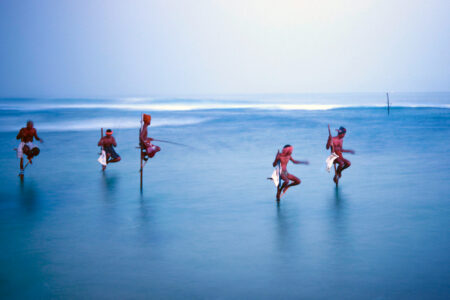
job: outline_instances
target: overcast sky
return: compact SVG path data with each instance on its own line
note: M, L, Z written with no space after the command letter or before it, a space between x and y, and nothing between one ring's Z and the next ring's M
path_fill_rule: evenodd
M407 91L450 91L450 1L350 0L346 1L258 0L230 0L218 1L208 0L114 1L110 0L38 1L0 0L0 97L112 97L168 95L264 93Z

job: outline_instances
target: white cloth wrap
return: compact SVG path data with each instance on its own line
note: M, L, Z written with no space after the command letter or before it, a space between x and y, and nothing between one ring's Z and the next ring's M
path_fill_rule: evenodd
M331 169L335 160L339 157L336 153L333 152L326 160L326 166L327 172L330 172Z
M26 142L28 143L22 142L21 142L18 147L16 151L17 151L17 158L23 158L23 148L26 144L28 146L30 150L34 148L36 148L36 146L31 142Z
M106 166L107 165L106 160L106 154L104 150L102 150L102 152L99 158L98 157L98 162L104 166Z
M271 178L273 181L276 187L278 187L280 183L280 174L281 168L280 163L278 163L273 172Z

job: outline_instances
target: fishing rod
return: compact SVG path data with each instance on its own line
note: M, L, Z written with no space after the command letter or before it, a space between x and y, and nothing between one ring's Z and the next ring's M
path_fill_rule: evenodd
M156 141L166 143L177 145L187 147L193 147L185 144L175 142L167 141L168 140L153 139L153 141Z

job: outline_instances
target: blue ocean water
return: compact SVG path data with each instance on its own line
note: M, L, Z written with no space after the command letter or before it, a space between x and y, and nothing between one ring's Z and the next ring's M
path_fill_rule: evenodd
M448 93L429 94L392 94L390 115L386 112L384 94L239 96L227 98L123 99L6 99L0 100L0 182L0 297L5 299L20 298L222 298L388 299L448 299L450 292L450 204L449 172L450 98ZM338 190L325 170L327 123L333 128L345 126L348 131L343 147L355 150L356 154L346 156L353 164L344 172ZM288 170L302 180L301 186L291 188L277 206L273 183L265 179L273 173L271 164L278 149L288 143L294 146L293 158L310 161L310 165L289 165ZM153 125L150 130L151 137L187 144L191 147L159 143L163 150L145 166L143 193L139 191L138 127L141 112L151 112ZM14 135L31 118L45 143L41 145L41 154L27 170L23 183L18 178L18 161L13 150L18 145ZM112 127L122 161L101 172L97 162L100 127Z

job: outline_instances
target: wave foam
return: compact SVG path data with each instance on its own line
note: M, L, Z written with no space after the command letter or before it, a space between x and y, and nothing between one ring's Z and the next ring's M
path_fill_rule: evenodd
M47 102L31 102L22 103L18 102L0 103L0 110L39 111L61 109L106 109L136 111L185 111L208 110L254 109L261 110L327 110L343 108L360 108L364 107L369 108L385 107L385 104L374 103L358 104L335 104L331 102L325 103L305 103L283 102L277 103L272 101L268 102L238 101L213 101L185 100L175 101L169 100L165 103L161 101L137 98L127 98L126 100L96 101L89 103L84 100L77 103L68 103L64 100ZM444 103L410 103L406 102L400 103L398 102L390 107L395 108L450 108L450 104Z
M91 104L57 104L47 105L49 104L24 106L10 105L1 105L0 110L19 110L34 111L58 109L110 109L136 111L184 111L207 110L245 109L274 110L326 110L339 108L356 107L358 106L330 104L225 104L221 103L183 104L144 104L130 103L114 104L95 103Z
M135 119L99 119L77 120L62 122L39 122L38 130L41 132L50 132L73 131L86 131L95 130L101 128L124 129L130 129L134 128L138 129L140 126L140 122ZM210 121L212 118L159 118L152 121L152 127L160 127L179 126L194 125ZM19 123L17 126L9 126L4 128L0 128L0 131L7 132L16 131L24 125Z

